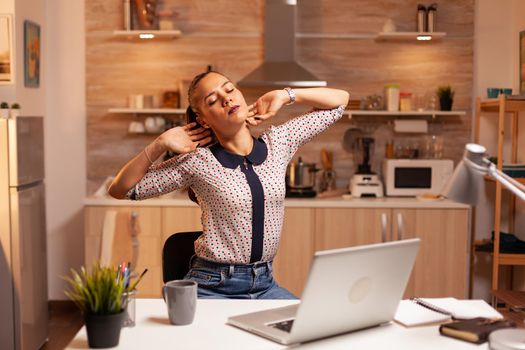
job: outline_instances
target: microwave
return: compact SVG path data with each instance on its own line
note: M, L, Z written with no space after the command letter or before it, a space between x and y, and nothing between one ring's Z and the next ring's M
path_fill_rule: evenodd
M453 173L453 161L442 159L385 159L383 162L383 177L386 196L416 196L427 193L439 194Z

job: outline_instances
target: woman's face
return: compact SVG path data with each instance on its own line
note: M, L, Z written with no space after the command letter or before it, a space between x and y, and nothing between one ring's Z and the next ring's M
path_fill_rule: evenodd
M210 126L216 133L227 134L240 126L244 125L248 114L248 107L242 94L229 79L217 73L208 73L198 84L192 96L193 103L197 110L198 116L198 120L200 124Z

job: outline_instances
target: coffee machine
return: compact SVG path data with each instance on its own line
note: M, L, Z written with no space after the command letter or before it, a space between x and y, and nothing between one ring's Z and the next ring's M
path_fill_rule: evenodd
M349 190L353 197L383 197L383 186L377 174L372 171L370 163L371 157L371 149L374 144L374 139L371 137L359 137L357 140L356 158L358 163L359 163L357 171L350 180Z

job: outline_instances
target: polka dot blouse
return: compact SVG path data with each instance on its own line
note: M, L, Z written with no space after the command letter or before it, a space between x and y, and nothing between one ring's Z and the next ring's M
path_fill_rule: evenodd
M247 264L254 261L252 238L259 242L261 254L256 254L256 261L271 261L276 254L279 244L284 215L285 183L286 168L298 148L306 143L341 118L344 110L344 105L330 110L314 110L276 127L272 126L255 141L252 152L246 157L229 153L218 144L208 148L198 148L194 152L182 155L151 167L145 175L127 194L127 198L141 200L161 195L173 191L191 187L195 193L202 211L203 234L195 243L196 256L216 262L234 264ZM253 213L254 208L262 208L260 213ZM261 231L257 236L255 231ZM255 229L256 224L260 229Z

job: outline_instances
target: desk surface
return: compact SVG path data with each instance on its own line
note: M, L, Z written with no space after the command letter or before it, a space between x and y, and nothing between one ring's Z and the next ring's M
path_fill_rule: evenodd
M161 349L165 348L190 349L269 349L286 349L286 347L247 332L225 324L227 317L248 312L283 306L293 303L295 301L265 300L198 300L197 309L194 322L187 326L174 326L169 324L166 307L162 299L138 299L136 307L136 326L131 328L122 328L118 349ZM449 350L464 349L488 349L486 343L479 346L439 335L437 326L405 328L395 323L302 344L300 349L425 349L445 349ZM67 349L88 349L85 327L83 327L68 346Z

